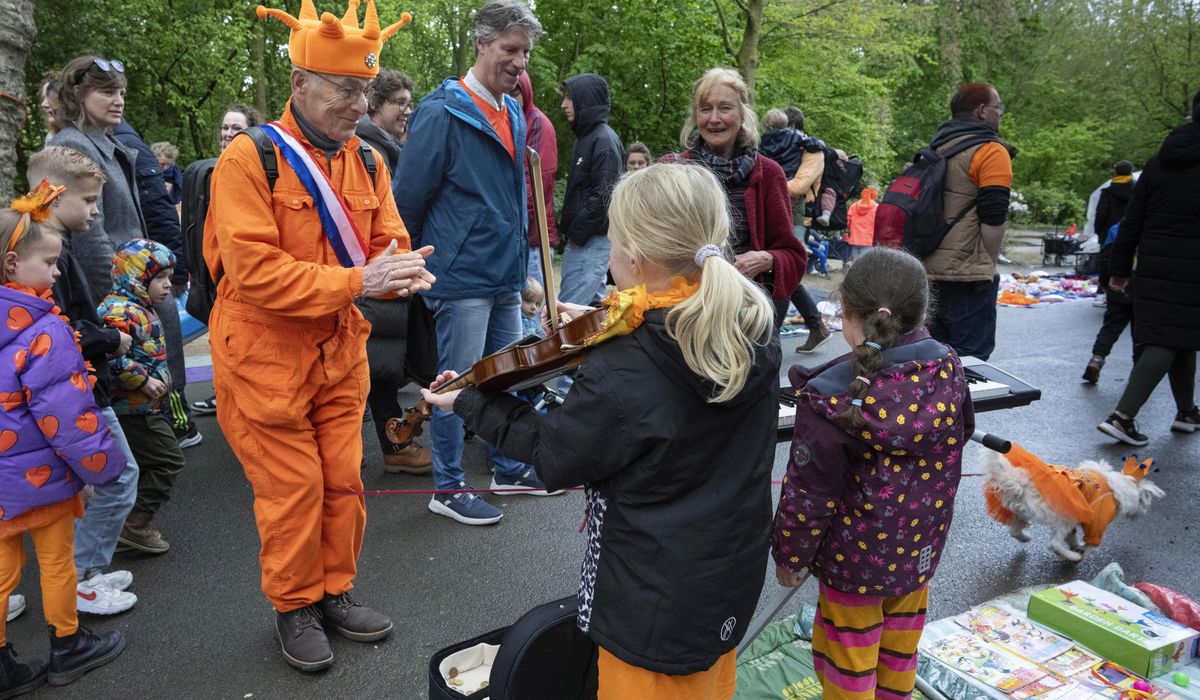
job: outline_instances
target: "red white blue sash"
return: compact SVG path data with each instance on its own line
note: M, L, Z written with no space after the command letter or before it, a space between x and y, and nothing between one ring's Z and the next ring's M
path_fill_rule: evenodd
M265 132L276 145L313 200L326 237L342 266L347 268L364 266L366 262L368 248L361 234L358 230L343 199L333 189L325 170L316 163L285 126L277 122L270 122L262 125Z

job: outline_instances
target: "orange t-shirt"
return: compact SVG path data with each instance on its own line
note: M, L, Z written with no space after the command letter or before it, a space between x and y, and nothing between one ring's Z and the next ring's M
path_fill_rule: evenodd
M497 110L483 98L470 89L464 80L460 79L460 84L468 93L478 108L482 111L508 151L511 157L515 159L515 147L512 132L512 128L508 110L503 107L505 103L501 102L501 108Z
M992 141L981 145L973 155L968 174L971 181L977 187L999 186L1011 189L1013 177L1012 160L1006 148L998 142Z

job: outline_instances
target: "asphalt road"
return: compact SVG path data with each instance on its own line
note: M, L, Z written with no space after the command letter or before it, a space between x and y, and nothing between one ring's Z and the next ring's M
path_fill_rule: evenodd
M573 593L582 552L582 497L578 492L552 498L513 496L492 499L506 514L497 526L473 529L427 512L427 496L372 496L356 592L368 603L394 616L396 635L377 645L361 645L333 636L336 665L326 673L303 676L286 666L270 634L271 610L261 595L250 490L213 417L199 419L205 442L187 451L188 466L179 479L177 496L163 509L159 523L173 550L158 558L118 555L115 566L134 571L138 606L110 619L84 616L84 623L98 630L121 628L130 642L120 659L65 688L41 691L32 697L79 698L252 698L305 697L426 698L429 656L438 648L508 624L532 606ZM1032 544L1018 544L984 514L980 477L968 477L962 486L948 549L932 586L932 616L949 616L996 595L1027 585L1094 576L1109 561L1120 561L1131 581L1150 580L1190 594L1200 594L1196 533L1200 523L1188 493L1200 492L1200 437L1167 432L1175 409L1164 381L1138 418L1152 443L1141 451L1156 458L1163 471L1154 477L1168 494L1144 520L1115 522L1101 547L1079 564L1063 563L1045 549L1045 532L1037 530ZM1000 309L999 344L992 363L1042 389L1044 399L1028 407L979 415L979 427L1017 441L1050 462L1071 463L1096 457L1115 461L1125 452L1094 429L1116 404L1130 367L1128 335L1120 341L1096 388L1078 381L1103 311L1081 301L1048 308ZM9 626L9 638L26 660L49 653L33 564L19 589L29 597L30 609ZM383 474L370 429L364 431L369 457L364 480L368 489L429 489L429 479ZM484 488L488 482L482 448L477 439L466 446L466 468L472 484ZM800 358L813 365L846 349L838 334L816 353L802 357L791 352L797 340L786 340L785 366ZM967 450L965 472L980 472L985 449L973 444ZM775 478L783 476L785 449L778 449ZM792 601L816 600L812 584ZM192 387L192 397L206 396L207 386Z

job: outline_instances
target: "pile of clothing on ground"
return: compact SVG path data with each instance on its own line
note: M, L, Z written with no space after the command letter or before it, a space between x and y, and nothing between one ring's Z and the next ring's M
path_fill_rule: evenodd
M1031 306L1039 304L1067 302L1094 298L1099 292L1096 279L1083 277L1050 275L1043 271L1036 271L1026 275L1015 273L1001 275L997 303L1007 306Z

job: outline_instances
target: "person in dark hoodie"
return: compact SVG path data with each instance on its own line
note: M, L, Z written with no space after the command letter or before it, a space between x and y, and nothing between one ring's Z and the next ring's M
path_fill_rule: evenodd
M954 223L936 250L923 260L937 301L929 329L933 337L951 346L961 355L970 355L986 360L995 347L996 304L999 282L997 266L1004 234L1012 181L1012 160L1017 151L999 139L998 130L1004 107L995 88L988 83L970 83L959 88L951 99L950 108L952 119L940 125L931 142L932 149L943 151L968 139L981 142L950 158L947 164L944 184L943 209L947 224Z
M461 414L467 426L511 456L532 463L549 489L584 484L588 508L588 541L578 594L578 627L599 645L599 700L686 698L698 700L728 700L735 690L735 647L744 635L762 589L767 546L780 350L773 328L773 306L763 290L734 266L729 246L730 216L723 188L713 174L702 166L657 164L622 177L611 197L612 275L619 289L604 331L576 374L574 386L562 407L543 416L509 394L468 389L437 394L424 389L425 399ZM560 311L578 312L586 307L560 303ZM439 384L455 376L446 371Z
M1132 299L1127 293L1108 289L1108 271L1114 237L1110 241L1108 233L1112 227L1121 221L1133 192L1133 162L1124 159L1113 166L1111 182L1101 192L1096 211L1094 232L1102 244L1097 260L1100 288L1105 294L1105 311L1102 326L1096 337L1091 356L1082 378L1093 385L1098 381L1101 369L1114 344L1133 319Z
M1148 161L1136 185L1114 243L1110 265L1110 288L1123 292L1135 285L1133 337L1136 344L1142 345L1125 390L1113 413L1097 429L1126 444L1138 446L1147 444L1149 439L1138 431L1134 418L1164 376L1168 376L1177 411L1170 430L1189 434L1200 428L1200 413L1194 401L1197 352L1200 348L1200 289L1195 272L1200 266L1200 212L1195 203L1200 194L1200 91L1193 97L1191 120L1170 132L1157 154ZM1132 267L1136 255L1137 269Z
M959 356L923 329L931 292L920 261L900 249L872 248L850 265L838 292L844 311L844 335L852 351L810 372L794 366L788 374L798 399L793 441L774 524L772 549L780 585L797 587L811 574L819 580L819 609L812 637L814 666L827 698L911 698L916 676L915 654L924 624L929 584L944 552L960 478L964 443L974 430L974 414Z
M562 284L559 298L568 303L591 304L603 298L611 244L608 238L608 200L614 185L624 171L624 152L622 142L607 122L611 107L608 83L599 75L584 73L567 79L564 84L562 106L577 140L572 149L570 168L559 228L566 241L562 264Z
M412 113L414 82L407 74L391 69L382 69L372 83L372 93L368 103L368 113L358 120L356 135L378 151L390 174L396 172L396 165L403 145L401 141L407 130L408 117Z

